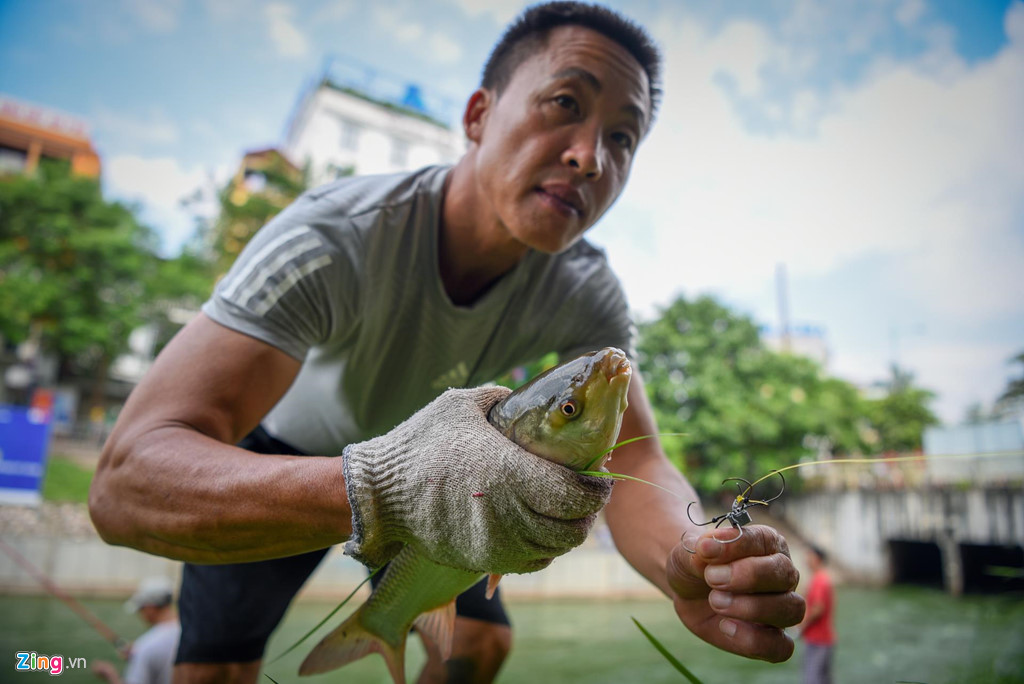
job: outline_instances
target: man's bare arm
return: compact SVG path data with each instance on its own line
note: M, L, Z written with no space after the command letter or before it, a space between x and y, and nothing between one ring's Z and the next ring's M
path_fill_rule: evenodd
M290 555L325 547L347 538L351 532L351 511L346 498L341 458L259 455L231 446L254 428L291 385L300 367L299 362L272 346L223 327L201 314L172 340L128 400L108 440L90 491L90 513L100 535L111 544L130 546L154 554L200 563L243 562Z
M648 485L629 481L617 483L606 512L612 533L620 552L640 572L673 599L674 608L681 621L698 637L724 650L748 657L777 662L790 658L794 644L782 629L799 623L804 613L804 600L794 592L798 578L784 539L773 529L759 525L749 525L741 542L723 545L714 538L733 539L734 530L703 531L685 516L686 505L697 498L689 484L669 463L654 440L646 440L624 447L608 466L611 470L648 480L680 494L680 499ZM638 374L633 377L629 396L630 406L623 420L621 439L652 433L657 429ZM694 517L704 516L697 505L692 510ZM689 540L687 545L679 540L684 531Z
M678 543L685 530L697 528L690 523L685 514L686 505L691 501L698 501L692 511L698 519L701 513L698 498L692 487L677 469L668 462L660 448L658 439L640 440L616 450L607 468L611 471L636 477L659 485L678 496L646 484L629 481L618 481L606 510L608 523L617 547L633 567L668 596L674 596L667 581L666 564L672 550ZM635 370L630 383L628 398L629 406L624 416L619 441L657 433L657 428L639 372Z

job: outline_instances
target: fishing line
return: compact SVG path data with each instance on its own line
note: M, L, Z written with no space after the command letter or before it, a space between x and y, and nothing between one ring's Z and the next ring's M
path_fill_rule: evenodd
M130 643L117 635L117 633L79 602L61 589L42 571L35 566L16 549L0 538L0 547L19 565L35 579L51 594L63 602L73 611L116 648L119 654L123 657L124 649Z
M904 462L937 459L968 458L977 458L1012 455L1016 452L995 452L984 454L944 454L930 455L920 454L908 456L892 457L864 458L826 459L788 465L770 472L756 480L743 493L744 497L754 486L778 473L798 468L816 465L839 464L863 464Z

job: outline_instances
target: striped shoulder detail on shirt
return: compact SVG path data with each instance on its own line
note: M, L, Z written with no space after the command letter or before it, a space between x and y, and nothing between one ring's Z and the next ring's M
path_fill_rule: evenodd
M231 280L221 292L222 297L258 315L264 315L302 279L312 273L332 263L333 259L318 234L306 226L299 226L283 233L262 246Z

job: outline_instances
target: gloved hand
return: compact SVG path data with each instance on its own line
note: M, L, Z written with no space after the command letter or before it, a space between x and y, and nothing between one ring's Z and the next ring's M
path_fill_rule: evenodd
M532 572L547 566L553 558L582 543L611 492L612 480L580 475L567 468L532 455L503 436L485 419L490 408L510 392L506 387L493 387L464 390L449 390L385 435L346 447L343 453L346 487L353 514L353 534L345 546L345 553L374 568L385 564L408 542L438 564L473 571L502 574Z

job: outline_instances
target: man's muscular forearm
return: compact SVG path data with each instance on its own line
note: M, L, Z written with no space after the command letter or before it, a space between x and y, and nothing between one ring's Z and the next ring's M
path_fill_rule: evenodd
M618 549L633 567L668 596L672 596L666 573L666 563L673 547L678 544L682 534L690 528L697 529L685 517L686 503L697 498L691 486L679 472L661 456L656 447L639 442L631 446L639 453L616 455L608 466L610 470L655 483L677 495L675 496L644 483L625 481L617 482L611 500L606 509L609 526ZM694 509L698 516L700 512L699 503Z
M323 548L348 538L351 531L351 514L346 497L340 458L325 458L259 455L222 443L186 427L170 426L152 430L121 450L116 441L109 446L90 492L90 514L103 540L163 556L198 563L244 562L284 556Z
M284 556L328 546L350 536L352 516L345 493L341 459L258 455L232 446L249 433L287 390L299 369L300 363L274 347L224 327L200 314L171 341L129 398L107 442L90 493L90 513L101 536L110 543L134 547L155 554L202 563L242 562Z

